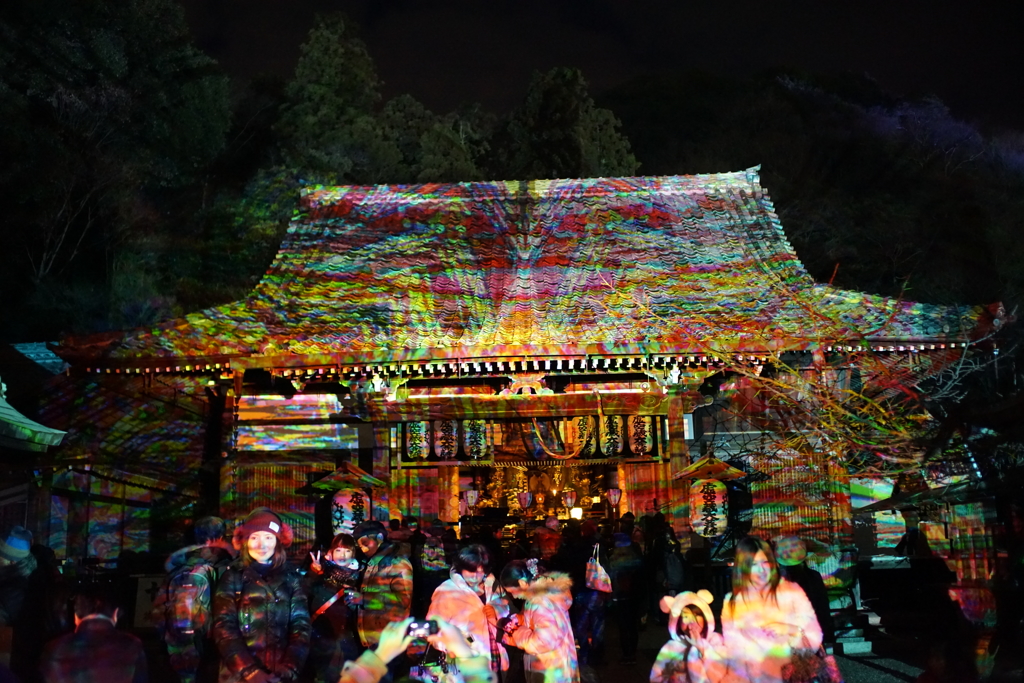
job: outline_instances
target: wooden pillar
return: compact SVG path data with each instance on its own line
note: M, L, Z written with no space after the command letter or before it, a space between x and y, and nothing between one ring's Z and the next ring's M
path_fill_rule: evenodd
M446 522L457 522L460 515L459 510L459 468L455 466L441 466L437 468L438 474L438 496L439 518Z
M202 466L198 474L199 488L199 508L196 516L211 515L219 515L221 494L220 467L222 456L230 440L232 399L228 395L226 387L219 385L206 388L208 411L205 428L202 456Z
M390 517L390 494L392 486L390 466L390 431L388 423L375 420L372 426L373 433L372 476L384 481L386 485L377 489L379 499L373 501L374 514L373 518L386 523Z
M683 466L690 465L690 458L689 449L686 443L685 422L685 415L692 412L693 406L692 391L684 385L669 386L668 426L669 438L669 458L674 461L681 459Z
M617 485L621 492L621 497L616 509L615 514L617 518L622 516L625 512L630 511L630 506L632 499L631 492L629 484L630 480L626 469L626 465L620 462L617 466ZM642 513L633 513L639 517Z

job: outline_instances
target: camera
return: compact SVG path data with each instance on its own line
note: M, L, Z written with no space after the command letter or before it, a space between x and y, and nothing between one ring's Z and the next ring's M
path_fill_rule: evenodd
M422 639L438 633L438 626L436 621L432 620L425 620L423 621L414 621L409 624L407 631L407 635L415 638Z

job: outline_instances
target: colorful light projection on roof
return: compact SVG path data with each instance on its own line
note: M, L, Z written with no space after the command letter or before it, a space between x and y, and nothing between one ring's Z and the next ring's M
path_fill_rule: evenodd
M808 334L808 313L816 310L833 322L839 337L914 340L962 339L973 324L977 312L887 299L813 283L788 242L755 170L697 176L475 183L440 185L311 188L269 271L247 299L187 316L125 339L112 355L119 357L249 355L397 352L414 358L418 350L446 350L449 355L477 347L499 356L505 347L539 346L643 345L674 350L714 338L717 347L737 350L763 348L767 339L783 340L795 346Z

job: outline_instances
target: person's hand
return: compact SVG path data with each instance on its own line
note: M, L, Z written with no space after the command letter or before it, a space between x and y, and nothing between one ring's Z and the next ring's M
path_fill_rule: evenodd
M362 605L363 601L361 593L353 590L346 590L344 596L345 603L350 607L357 607Z
M414 621L412 617L399 622L392 622L385 626L380 635L380 639L375 649L376 655L386 664L390 663L394 658L407 650L413 639L407 635L408 627Z
M432 645L457 659L476 656L462 632L458 629L442 619L435 618L439 633L427 636L426 640Z
M803 631L801 628L791 624L777 622L773 622L765 625L759 629L763 637L777 642L791 640L801 635Z
M485 604L483 608L483 613L486 619L488 624L492 627L496 627L497 621L497 614L495 609L493 605L489 604Z
M507 619L504 624L503 629L505 632L510 634L518 628L522 624L519 614L511 614Z
M681 635L689 640L689 641L694 642L701 638L703 629L700 624L693 622L684 624Z
M310 551L310 555L312 562L310 568L314 573L319 574L323 574L322 566L320 562L321 556L321 552L317 551L315 555Z

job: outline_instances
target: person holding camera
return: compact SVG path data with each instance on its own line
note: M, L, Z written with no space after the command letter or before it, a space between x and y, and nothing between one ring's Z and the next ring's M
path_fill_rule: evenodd
M412 567L409 559L401 554L397 545L386 541L386 529L381 522L371 520L359 524L352 533L363 555L366 565L361 584L361 591L348 597L349 605L358 607L358 633L364 645L368 648L376 647L384 627L390 623L407 619L410 615L412 599Z
M347 603L358 590L360 565L355 556L356 542L352 536L347 534L337 534L325 553L310 553L311 562L310 571L306 578L306 589L309 596L309 609L311 616L311 630L310 652L306 667L312 678L320 683L336 683L345 662L356 658L362 650L356 632L356 612Z
M229 567L219 581L213 602L213 637L221 657L220 683L277 683L296 679L307 657L310 637L310 621L306 596L299 573L288 565L285 549L292 542L292 529L267 507L254 509L243 522L235 528L233 541L241 556Z
M410 617L404 620L390 623L382 629L376 648L366 650L359 658L344 665L338 683L378 683L389 673L388 664L407 650L414 640L424 640L436 648L444 651L455 660L464 683L495 683L496 678L490 667L489 657L476 654L471 645L458 629L442 619L437 619L426 622L417 622Z
M502 571L501 584L512 597L526 601L523 613L502 621L503 643L521 649L525 652L524 663L527 683L579 683L580 678L575 641L568 612L572 602L570 590L572 583L568 575L560 572L538 573L536 560L510 562Z
M453 625L461 631L477 655L489 657L493 671L507 671L509 664L508 656L497 636L497 620L509 615L508 602L490 570L491 559L489 551L482 544L473 544L461 550L454 561L449 578L434 591L427 615L428 619L441 619Z

